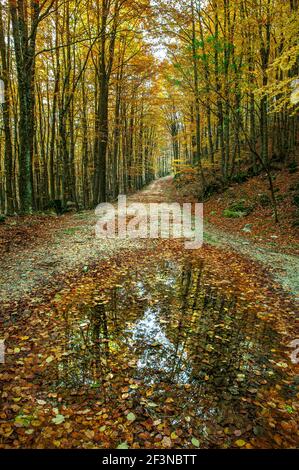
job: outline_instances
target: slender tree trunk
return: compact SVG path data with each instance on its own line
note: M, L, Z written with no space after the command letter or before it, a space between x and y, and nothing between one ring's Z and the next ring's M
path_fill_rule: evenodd
M194 5L194 0L191 0L192 22L192 42L193 64L194 85L195 103L195 114L196 136L196 164L198 165L202 188L202 192L203 194L206 186L205 178L202 166L201 155L201 134L200 111L199 88L198 65L197 55L196 40L195 18Z
M18 81L19 103L19 186L20 206L21 212L27 213L32 211L33 207L33 178L32 165L34 134L35 129L34 122L35 94L35 60L36 38L40 12L40 5L38 0L30 0L31 9L30 26L29 24L26 5L24 5L24 0L9 0L9 4L11 17Z
M13 214L15 209L12 181L13 181L13 156L12 141L10 121L10 90L9 71L8 46L6 42L4 30L3 17L2 5L0 2L0 50L2 65L2 78L4 87L3 94L3 100L2 105L4 129L5 141L5 155L4 159L5 177L6 210L7 214Z

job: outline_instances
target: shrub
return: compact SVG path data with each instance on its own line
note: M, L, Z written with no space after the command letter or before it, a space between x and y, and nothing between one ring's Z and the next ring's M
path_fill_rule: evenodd
M230 210L232 209L227 209L223 211L223 216L227 218L241 218L246 216L247 214L245 212Z
M294 162L291 162L288 168L290 173L290 174L294 174L297 173L298 169L298 165L296 161L292 161Z
M207 199L217 193L221 192L221 186L218 182L214 182L209 184L205 187L204 194L204 199Z
M286 196L284 195L280 194L276 196L276 201L277 203L281 203L285 200Z
M290 187L290 191L293 192L299 192L299 183L297 183L295 184Z
M268 207L272 205L270 196L267 194L260 194L258 197L258 203L263 207Z
M235 183L241 184L247 181L248 181L249 177L248 173L242 172L242 173L235 175L231 178L231 181Z
M44 210L48 211L50 210L54 210L57 215L62 215L66 212L66 208L63 205L62 201L58 199L54 199L56 200L51 200L44 208Z
M0 223L4 223L6 219L5 215L1 214L0 215Z
M245 215L245 216L250 214L253 211L254 207L250 205L246 204L246 200L242 199L244 200L240 200L233 203L229 206L228 210L232 212L241 213Z
M295 195L293 199L293 202L296 207L299 207L299 193Z

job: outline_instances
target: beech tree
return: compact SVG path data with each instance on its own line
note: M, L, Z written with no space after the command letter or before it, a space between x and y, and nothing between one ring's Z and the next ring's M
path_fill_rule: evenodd
M0 148L0 211L8 214L48 209L57 200L62 208L68 204L77 208L90 208L101 202L115 199L119 193L135 191L159 175L164 175L174 170L178 175L183 171L190 171L201 185L201 197L206 197L215 187L226 188L232 180L241 180L245 172L252 175L264 170L267 174L275 215L276 205L272 168L293 158L298 141L298 34L299 28L298 1L266 0L183 0L179 1L119 0L3 0L0 4L0 72L4 87ZM162 57L154 51L159 41Z

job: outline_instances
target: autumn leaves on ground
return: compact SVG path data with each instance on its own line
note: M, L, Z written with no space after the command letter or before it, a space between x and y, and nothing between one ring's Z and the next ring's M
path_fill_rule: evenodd
M80 219L73 213L59 220L53 216L42 220L31 218L22 221L30 235L33 222L42 228L40 236L36 234L29 245L15 244L13 253L19 263L38 252L46 257L60 239L63 244L64 256L74 257L72 269L66 270L59 258L57 269L48 285L42 285L43 278L36 279L33 291L29 293L26 283L33 288L30 273L24 271L23 296L12 292L0 308L4 315L2 327L6 343L6 362L1 371L2 395L1 426L1 448L286 448L298 445L298 415L296 367L291 362L289 344L295 337L296 304L293 298L271 279L266 266L259 265L226 247L214 248L207 244L200 250L188 252L181 241L139 241L143 246L122 245L109 255L94 253L94 258L82 263L82 243L87 242L94 228L91 224L93 213L82 213ZM150 189L131 198L135 201L152 202L166 200L177 191L172 179L153 183ZM12 257L10 253L3 256L9 278L15 275L16 266L7 262ZM76 245L78 231L81 243ZM107 242L97 239L98 245Z

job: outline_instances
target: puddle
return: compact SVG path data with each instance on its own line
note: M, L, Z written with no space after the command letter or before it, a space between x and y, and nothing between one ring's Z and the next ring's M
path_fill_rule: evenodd
M97 390L98 395L117 404L121 395L147 410L150 416L160 418L170 413L173 425L198 418L223 425L233 422L236 427L250 425L255 416L253 401L260 391L268 388L280 380L273 366L272 350L280 341L278 335L268 324L251 313L244 300L237 299L233 292L233 286L227 285L227 295L214 286L202 261L194 262L161 261L154 266L131 269L118 279L118 283L104 292L95 285L91 306L85 299L75 300L63 314L65 326L63 336L64 359L53 366L51 384L53 388L76 390L86 386Z

